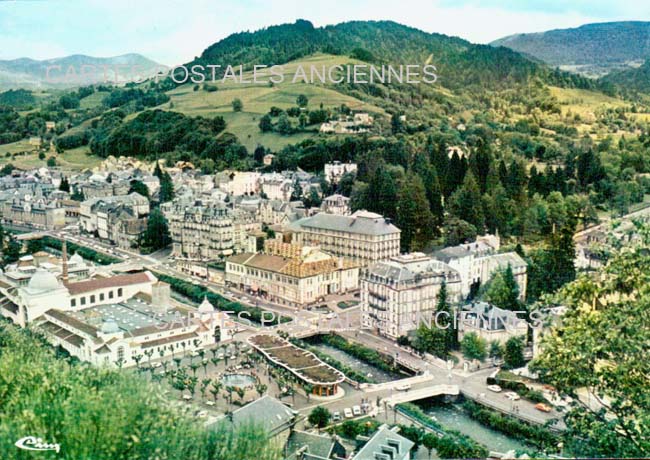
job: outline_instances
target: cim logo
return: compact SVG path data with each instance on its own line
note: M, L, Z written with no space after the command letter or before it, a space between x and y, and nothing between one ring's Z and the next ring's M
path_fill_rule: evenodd
M41 438L30 436L19 439L15 444L15 446L21 449L27 450L38 451L46 451L53 450L59 453L60 451L60 445L52 443L52 444L45 443Z

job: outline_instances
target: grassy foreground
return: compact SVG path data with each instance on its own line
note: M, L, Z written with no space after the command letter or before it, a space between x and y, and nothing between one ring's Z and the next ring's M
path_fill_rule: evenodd
M261 460L280 459L280 451L266 441L262 432L256 426L244 427L237 431L222 427L208 431L197 421L182 414L166 400L163 387L151 384L135 375L122 371L96 368L61 357L36 334L28 330L21 330L3 320L0 324L0 450L3 460L34 458L43 459L101 459L105 460L196 459L240 460L246 458ZM60 444L60 452L48 451L33 452L16 448L13 443L27 436L42 438L44 442Z

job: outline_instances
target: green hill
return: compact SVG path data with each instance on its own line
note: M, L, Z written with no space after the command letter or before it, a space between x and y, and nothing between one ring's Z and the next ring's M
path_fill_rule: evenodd
M624 93L639 92L650 94L650 59L646 61L639 67L613 72L601 79L606 82L620 87Z
M532 77L548 75L548 69L508 49L473 44L460 38L426 32L390 21L355 21L319 28L314 27L309 21L299 20L294 23L269 27L258 31L234 34L208 47L192 64L242 64L251 66L255 64L281 64L319 52L337 55L347 55L374 63L418 64L429 62L437 66L441 84L448 88L460 89L469 85L478 85L495 88L511 84L528 82Z
M505 37L492 42L493 46L506 47L533 57L553 66L591 76L601 76L614 70L640 64L650 57L650 22L628 21L589 24L574 28L553 30L539 33L519 34Z
M186 115L212 117L216 115L222 116L227 123L228 131L238 137L250 152L259 144L276 151L288 144L297 142L317 135L318 125L311 126L309 132L298 133L288 136L272 132L262 133L258 127L260 117L267 113L274 107L285 110L296 106L297 97L302 94L308 97L308 109L323 107L329 109L345 105L352 110L369 112L385 116L385 111L381 108L354 97L336 91L336 87L298 82L292 84L291 79L299 65L306 69L309 65L322 66L331 66L339 64L356 63L360 61L342 56L318 54L292 61L283 66L285 77L283 82L272 86L265 83L255 84L251 83L239 84L231 80L208 85L216 87L217 91L206 91L201 87L195 91L194 85L186 84L167 92L171 103L162 104L159 108L179 112ZM234 112L232 106L233 99L240 99L244 105L242 111ZM244 80L252 80L252 72L244 72Z

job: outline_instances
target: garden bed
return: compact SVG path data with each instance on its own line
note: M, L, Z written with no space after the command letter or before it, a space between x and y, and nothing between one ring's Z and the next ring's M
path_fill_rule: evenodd
M248 341L252 346L256 348L272 362L287 369L310 384L319 385L332 385L340 383L345 380L345 375L336 369L323 362L315 355L311 352L298 347L283 339L266 334L259 334L249 338Z

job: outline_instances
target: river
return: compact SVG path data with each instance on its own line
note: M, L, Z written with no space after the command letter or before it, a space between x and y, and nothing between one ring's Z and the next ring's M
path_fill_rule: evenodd
M420 407L429 415L439 422L443 427L456 430L470 437L476 441L484 445L490 450L504 453L510 450L523 449L532 449L519 441L513 439L504 434L489 428L481 424L470 417L459 407L452 404L428 405L420 404Z

